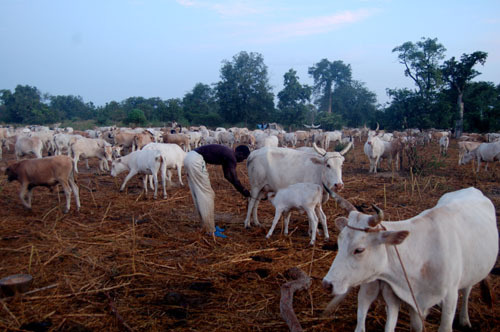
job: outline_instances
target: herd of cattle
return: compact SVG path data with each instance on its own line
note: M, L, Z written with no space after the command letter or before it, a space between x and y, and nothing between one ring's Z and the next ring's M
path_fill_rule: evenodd
M88 158L99 158L99 172L110 171L113 177L124 171L129 172L119 190L124 190L127 182L136 174L143 174L144 191L152 187L156 199L159 185L158 175L160 171L163 188L163 196L167 198L166 181L171 185L171 170L176 170L182 186L181 172L185 155L193 148L206 144L222 144L232 147L236 144L246 144L253 150L247 160L250 194L244 226L260 225L257 215L258 203L267 196L275 207L276 213L267 237L271 236L280 217L285 212L285 235L292 209L305 210L309 219L310 244L314 244L320 220L327 240L329 235L325 215L321 207L331 195L349 214L347 218L338 218L335 222L340 234L338 239L339 251L322 284L338 297L331 302L337 305L353 286L361 286L358 297L358 325L355 331L363 331L367 309L380 292L387 303L386 331L394 331L400 302L406 302L410 307L412 326L417 332L422 330L423 320L432 306L442 304L441 331L450 331L460 291L464 298L459 317L461 325L470 325L467 309L467 300L473 285L485 280L495 263L498 252L498 234L495 209L491 201L475 188L471 188L445 194L434 207L410 219L398 222L383 222L383 211L375 207L377 212L373 217L357 211L352 204L337 194L343 187L342 168L345 154L358 142L364 142L364 152L370 162L369 173L377 173L382 158L399 170L406 151L418 146L438 142L440 153L446 156L451 133L447 131L430 131L410 130L392 133L364 128L325 132L318 130L287 132L272 129L251 131L245 128L218 128L214 131L203 126L186 129L174 124L165 128L132 129L111 127L103 127L85 131L44 127L0 128L0 158L2 149L14 149L17 159L32 154L36 157L11 164L4 170L9 180L18 180L21 184L20 198L24 206L31 209L32 191L34 187L61 184L66 197L65 213L70 209L71 192L75 195L76 209L80 208L79 191L74 179L80 158L85 159L88 170ZM482 161L491 162L500 160L500 134L492 133L487 135L469 134L459 138L459 165L474 159L478 163L477 172ZM400 256L411 260L411 265L404 274L397 263ZM44 152L54 156L42 158ZM335 151L337 142L342 146Z

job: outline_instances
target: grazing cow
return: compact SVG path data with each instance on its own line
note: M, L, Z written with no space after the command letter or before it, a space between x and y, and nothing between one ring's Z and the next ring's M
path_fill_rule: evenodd
M228 131L221 131L218 135L219 143L230 147L232 148L235 142L235 137L233 133Z
M500 161L500 142L495 142L493 143L482 143L475 149L465 154L462 159L461 162L462 165L467 163L475 158L477 162L477 173L480 169L481 160L486 162L485 169L486 171L488 166L488 162Z
M285 133L284 136L284 141L283 139L284 144L282 144L286 147L288 147L289 143L294 149L296 147L297 143L297 135L293 132L291 133Z
M292 209L302 210L307 213L309 220L309 233L311 237L310 245L314 245L318 226L318 215L325 233L325 240L329 239L326 217L322 210L323 190L322 185L311 183L297 183L289 186L287 188L281 189L276 193L269 193L268 196L275 209L275 216L266 238L270 238L282 214L285 213L284 234L288 236L288 227Z
M157 143L150 143L143 148L143 150L157 150L162 153L163 161L161 168L162 179L166 179L165 178L167 174L168 185L171 186L172 184L171 177L171 173L170 169L177 169L178 179L179 177L179 183L184 186L181 175L182 168L186 154L177 144ZM165 180L163 180L163 184L165 187ZM164 191L164 195L166 198L166 194Z
M80 208L79 191L74 179L74 169L71 159L67 156L54 156L38 159L24 160L11 165L6 169L5 173L8 177L9 182L16 180L20 182L21 188L19 196L23 204L26 208L31 209L32 197L32 192L34 187L39 186L51 187L57 184L61 184L65 193L66 203L64 213L68 212L70 208L71 192L74 192L77 212ZM25 199L27 193L27 202Z
M17 138L15 145L15 154L18 161L22 156L32 153L38 158L42 158L43 142L39 137L31 137L21 136Z
M163 139L164 143L169 143L176 144L182 147L185 152L189 151L191 150L190 145L190 139L188 135L186 134L176 134L168 133L167 131L167 133L163 135Z
M444 156L447 155L447 152L449 144L449 140L448 136L443 136L439 139L440 153L440 154Z
M295 131L296 139L297 144L299 142L303 143L302 144L302 146L306 146L310 136L309 137L309 132L308 132L301 130L299 131Z
M397 222L382 222L383 212L377 208L377 214L371 216L359 212L352 208L348 218L340 217L335 222L340 232L338 239L339 251L323 281L323 286L335 294L344 294L352 287L377 280L383 281L389 285L398 298L409 305L414 329L421 332L422 328L418 313L420 309L424 319L430 308L437 304L441 304L442 313L439 331L451 331L459 293L464 294L459 317L459 325L471 327L468 312L468 299L473 285L482 281L482 286L487 286L485 279L495 264L499 248L499 243L495 209L491 201L478 190L472 187L444 194L435 206L410 219ZM409 291L409 281L415 297ZM399 258L406 269L404 274Z
M476 149L481 143L480 142L464 141L460 141L462 142L458 142L459 149L459 153L458 164L461 165L462 163L463 156L467 153Z
M344 156L352 146L350 143L345 149L340 152L327 152L313 144L316 151L314 154L309 153L286 148L264 148L253 151L248 158L247 165L249 180L251 188L250 193L251 197L248 204L247 215L244 224L246 228L250 227L251 217L253 213L253 221L256 226L260 225L257 215L258 204L260 199L264 197L265 192L276 192L293 184L303 182L309 183L324 184L329 188L334 188L339 190L343 187L342 174L342 165L344 161Z
M188 135L190 139L190 143L192 146L192 148L196 148L200 146L201 145L202 133L198 131L190 131L189 130Z
M156 150L138 150L112 161L111 176L115 177L122 172L127 170L129 171L120 188L120 193L125 189L126 184L133 176L137 174L152 175L154 183L154 199L157 199L158 183L157 175L162 162L162 155L160 151ZM147 179L145 175L143 178L143 187L147 195ZM164 183L164 196L166 196L165 187Z
M335 131L328 131L323 133L322 138L322 146L327 152L329 148L331 142L340 142L342 138L342 132L337 130Z
M112 161L113 149L109 143L102 139L92 139L83 137L78 139L70 145L73 158L75 171L78 173L78 162L81 155L85 159L86 167L89 170L88 158L92 157L96 157L100 159L99 164L99 170L102 172L109 169L108 161Z
M261 135L257 137L256 141L256 148L258 149L264 147L278 147L278 137L276 136L269 136Z

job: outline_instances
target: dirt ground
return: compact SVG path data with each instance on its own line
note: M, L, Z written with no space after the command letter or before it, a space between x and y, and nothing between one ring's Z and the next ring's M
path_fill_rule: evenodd
M0 330L34 329L56 331L288 331L279 311L280 286L288 281L284 271L297 265L313 278L309 291L300 291L295 294L294 307L302 327L308 331L353 331L356 324L356 292L351 293L331 317L322 317L321 313L332 297L322 289L321 281L335 257L337 232L332 221L345 214L331 199L323 208L327 216L331 239L327 242L319 235L315 247L308 247L307 216L293 213L289 237L282 236L280 224L269 241L264 238L275 211L268 201L261 202L259 213L263 228L244 229L243 222L246 212L246 200L224 179L220 167L208 166L216 197L216 224L226 229L227 239L214 239L201 233L199 222L184 175L184 187L179 186L177 176L173 176L174 186L168 189L168 199L153 200L151 192L144 197L138 177L130 181L126 192L120 193L118 189L125 174L115 179L107 174L98 175L94 160L89 171L80 163L81 172L78 176L82 206L80 213L75 212L73 199L70 214L63 215L64 195L59 190L35 189L32 212L24 209L18 197L19 183L7 183L5 175L0 174L0 277L21 273L29 273L35 278L30 290L39 290L30 294L2 298L0 310ZM391 172L383 161L382 172L376 175L368 174L368 160L363 153L363 143L356 142L356 148L347 155L343 170L345 188L340 194L370 214L372 202L384 209L387 220L397 220L411 217L434 205L444 193L471 186L477 187L492 200L499 216L500 210L500 164L490 165L489 172L474 173L471 165L457 166L457 144L452 140L448 157L439 158L437 143L420 149L420 155L428 162L423 174L415 175L405 172ZM474 287L470 300L469 312L474 331L500 331L500 310L498 304L491 310L480 299L478 287ZM368 331L384 331L385 309L381 299L371 306L366 325ZM441 311L437 308L432 310L426 321L427 331L437 331ZM396 331L410 331L407 306L402 306ZM496 297L500 298L500 277L492 274L491 286ZM247 167L243 163L237 168L240 179L248 187ZM3 167L14 160L12 152L4 151Z

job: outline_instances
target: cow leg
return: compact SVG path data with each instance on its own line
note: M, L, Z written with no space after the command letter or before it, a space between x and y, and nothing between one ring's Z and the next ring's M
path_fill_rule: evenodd
M485 169L486 172L488 169L488 162L486 162Z
M440 326L438 332L452 332L452 325L455 314L457 304L458 296L458 292L454 289L450 289L450 290L443 300L441 310L442 309Z
M78 173L78 167L77 169L79 159L79 155L80 154L76 153L75 152L73 160L74 168L75 172Z
M397 323L398 315L400 307L400 300L394 293L389 285L381 282L381 285L383 297L386 303L386 311L387 315L385 328L385 332L392 332L395 330Z
M157 199L158 185L158 179L157 172L158 174L158 169L154 170L152 170L152 174L154 183L154 199Z
M143 184L143 189L145 192L146 197L148 192L147 181L148 175L144 174L142 178Z
M480 158L477 158L477 165L478 163L476 173L479 173L480 168L481 160Z
M168 180L169 184L169 186L172 186L173 185L172 180L172 173L170 169L167 169L166 172L166 176ZM180 181L182 181L181 179Z
M90 169L88 161L88 156L86 159L85 157L85 162L87 170ZM102 172L102 169L101 170Z
M63 213L68 213L70 209L71 193L71 189L67 181L60 181L61 186L62 185L64 192L66 200L66 206L64 210L63 209Z
M420 332L423 330L422 320L420 316L416 310L414 310L410 305L409 309L410 313L410 321L411 331Z
M326 241L329 240L329 236L327 223L327 219L322 209L322 205L320 204L318 204L316 208L316 214L318 215L321 222L324 233L324 236Z
M26 201L25 199L28 189L28 185L27 183L23 185L22 184L19 196L22 202L22 203L26 208L31 209L31 202L30 200Z
M258 202L258 198L260 194L260 188L257 190L251 189L251 195L248 201L248 204L247 215L244 222L244 227L246 228L250 228L251 224L251 219L254 208L257 202Z
M318 223L318 216L317 218L315 211L314 213L314 209L307 209L306 211L308 216L311 230L312 233L311 238L310 245L313 246L315 242L316 238Z
M182 187L183 185L184 187L184 183L182 181L182 177L181 173L182 169L182 164L178 164L177 166L177 170L179 181Z
M467 287L461 290L463 295L462 298L462 304L461 309L459 315L459 322L461 326L466 326L471 327L471 325L468 313L468 303L469 297L472 287Z
M123 191L125 187L127 182L135 175L138 173L135 171L130 171L129 173L124 180L124 182L123 182L121 187L120 188L120 192L122 192Z
M273 233L276 226L278 222L281 217L282 211L281 209L276 209L274 218L272 224L272 225L268 232L266 236L266 239L269 239Z
M69 183L73 192L73 193L75 196L75 202L78 212L80 209L80 204L79 191L78 187L75 182L73 174L71 174L69 178Z
M292 212L290 211L288 211L285 217L284 224L284 233L287 237L289 228L289 223Z
M377 167L381 168L380 167L380 156L379 156L377 157L376 158L374 164L374 173L377 173Z
M365 323L368 310L370 306L377 297L380 291L380 281L373 281L373 282L362 284L358 292L358 299L357 320L357 324L354 332L365 332Z

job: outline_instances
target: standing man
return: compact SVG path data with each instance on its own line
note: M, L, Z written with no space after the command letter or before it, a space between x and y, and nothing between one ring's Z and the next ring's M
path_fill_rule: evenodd
M250 152L249 148L244 145L238 146L234 151L226 146L215 144L209 144L197 148L189 152L185 157L184 164L187 174L188 182L195 206L200 216L202 223L202 227L208 232L217 236L225 238L226 236L220 233L225 231L215 226L214 215L214 200L215 194L211 186L206 164L222 165L225 179L229 181L245 198L250 196L249 190L245 189L238 179L236 172L236 166L238 162L242 162L249 156Z

